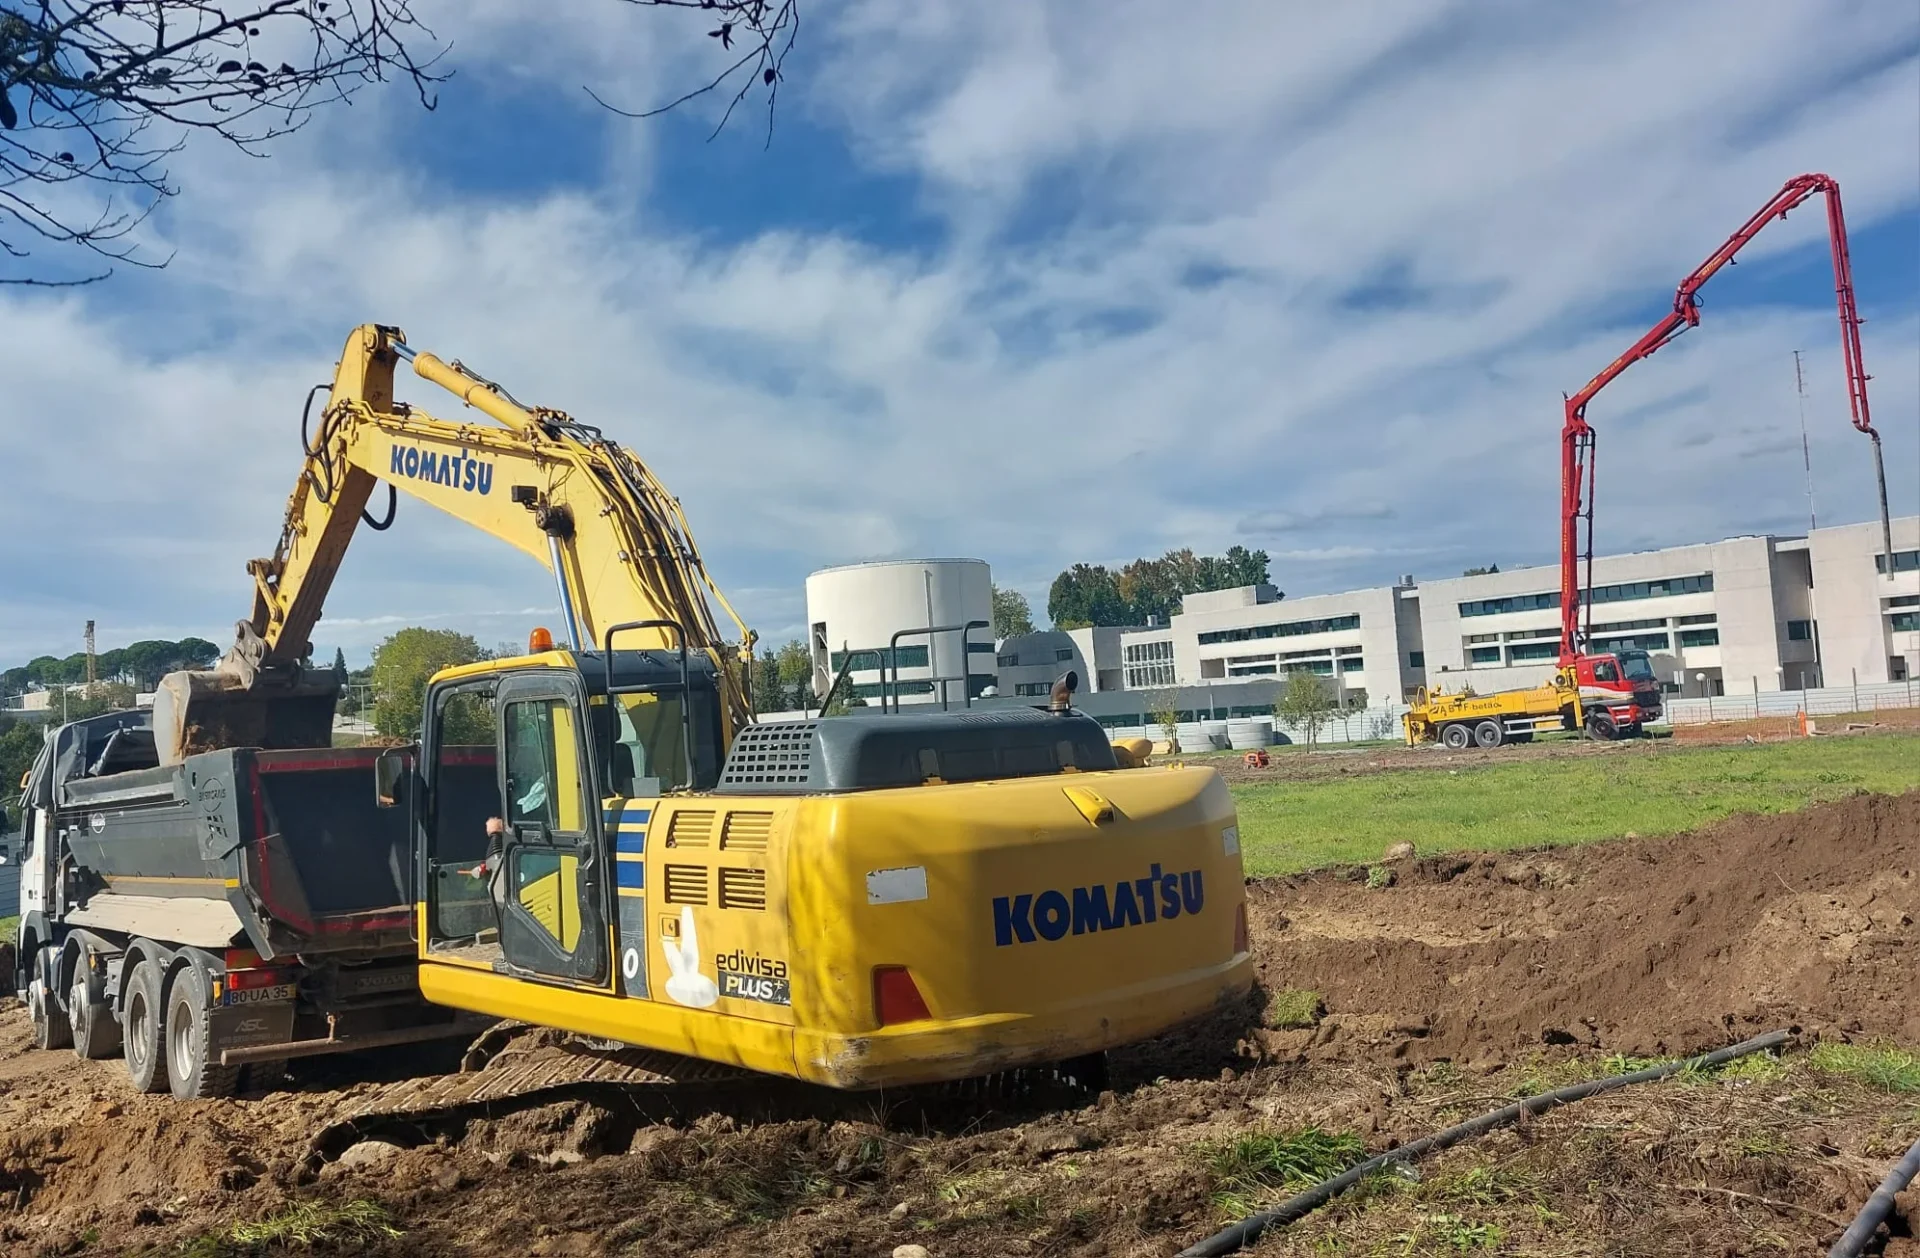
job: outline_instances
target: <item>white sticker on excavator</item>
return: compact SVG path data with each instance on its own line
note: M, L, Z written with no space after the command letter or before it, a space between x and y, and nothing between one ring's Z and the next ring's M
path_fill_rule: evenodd
M1229 826L1222 831L1223 850L1225 855L1230 856L1240 854L1240 839L1237 826Z
M870 871L866 878L869 905L922 901L928 898L926 867L914 866Z

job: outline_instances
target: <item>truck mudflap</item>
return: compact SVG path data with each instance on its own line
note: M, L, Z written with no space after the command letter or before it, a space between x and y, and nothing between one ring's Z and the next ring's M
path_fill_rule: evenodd
M216 1005L208 1011L210 1056L223 1064L231 1064L228 1053L264 1046L282 1046L292 1039L296 1006L290 1001L248 1001L243 1003ZM229 996L251 996L251 992L232 992Z

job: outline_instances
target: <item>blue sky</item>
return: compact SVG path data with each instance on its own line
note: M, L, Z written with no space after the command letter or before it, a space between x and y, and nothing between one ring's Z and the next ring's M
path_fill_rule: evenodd
M154 219L146 247L174 264L71 293L0 289L0 583L0 657L72 652L89 617L107 642L192 633L224 642L249 601L244 560L270 548L298 463L297 408L356 322L400 322L413 340L604 428L649 461L681 499L713 570L764 639L798 633L805 572L830 563L925 554L977 554L1042 608L1051 575L1072 562L1244 544L1271 551L1276 582L1294 595L1553 560L1560 402L1667 310L1674 285L1792 174L1823 169L1845 190L1872 391L1897 512L1920 511L1920 23L1911 2L1568 6L1387 1L1365 6L1110 2L1090 25L1083 5L992 0L809 3L769 145L757 109L712 140L708 104L650 122L608 115L581 88L636 109L669 97L714 65L699 23L607 2L439 1L425 6L458 74L429 114L403 90L371 91L258 160L196 143L174 165L182 195ZM1602 436L1599 546L1610 551L1799 527L1805 508L1791 351L1804 351L1819 515L1836 524L1874 515L1867 442L1847 426L1821 206L1809 202L1706 288L1704 325L1612 385L1588 412ZM315 640L357 658L407 623L462 628L486 643L518 640L554 601L544 572L509 549L405 501L394 531L358 538Z

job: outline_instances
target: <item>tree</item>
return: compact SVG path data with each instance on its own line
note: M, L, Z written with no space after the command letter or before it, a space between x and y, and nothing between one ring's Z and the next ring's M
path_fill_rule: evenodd
M30 769L42 746L44 733L39 725L0 714L0 801L8 801L8 830L18 830L21 814L16 804L22 778Z
M23 260L33 238L139 266L165 266L136 256L128 238L160 201L174 194L166 164L195 132L212 134L251 154L303 125L314 108L344 100L365 84L397 76L411 81L427 109L440 49L404 0L38 0L0 9L0 256ZM63 283L42 278L0 276L0 283ZM108 270L66 283L86 283L112 273Z
M450 75L436 69L446 47L402 0L8 0L0 10L0 259L19 264L37 242L93 256L104 268L74 279L0 272L0 284L63 286L104 280L117 262L157 269L170 259L141 257L131 235L162 201L177 194L166 164L197 134L214 136L253 156L265 155L273 142L298 129L321 107L341 103L372 82L409 82L423 107L436 107L435 86ZM717 128L758 88L766 95L768 139L784 63L798 33L798 0L618 0L636 8L697 10L725 64L715 77L655 107L631 113L594 96L605 107L631 117L654 117L719 88L735 88Z
M1058 575L1049 589L1048 614L1055 628L1062 629L1126 624L1127 607L1115 575L1104 566L1079 563Z
M1173 753L1179 753L1178 729L1181 713L1179 706L1179 693L1177 689L1168 689L1150 693L1148 697L1148 714L1152 723L1160 728Z
M1472 567L1464 570L1461 576L1466 577L1494 574L1499 572L1499 567L1495 564L1483 567Z
M1310 671L1298 670L1290 674L1276 709L1276 715L1303 734L1309 750L1314 746L1319 732L1336 704L1330 687Z
M997 640L1026 635L1035 631L1029 603L1025 596L1018 591L1001 588L995 585L991 587L992 597L992 632Z
M431 677L442 669L486 658L473 637L452 631L410 627L396 632L375 648L371 677L374 700L373 724L381 735L410 739L417 736L422 725L425 691ZM490 736L477 741L491 742Z
M1179 612L1184 595L1270 582L1268 553L1234 546L1223 556L1199 556L1189 548L1168 551L1158 559L1139 558L1127 564L1116 574L1102 565L1077 564L1057 577L1050 589L1048 611L1056 628L1140 625L1152 618L1163 622Z
M343 649L337 647L332 670L343 682L347 676L349 671Z
M798 640L790 640L779 648L773 659L783 701L780 710L819 710L820 704L813 692L813 663L811 655L805 644Z
M778 659L773 649L763 648L756 661L752 678L752 705L757 715L786 710L789 693L783 685L780 677Z

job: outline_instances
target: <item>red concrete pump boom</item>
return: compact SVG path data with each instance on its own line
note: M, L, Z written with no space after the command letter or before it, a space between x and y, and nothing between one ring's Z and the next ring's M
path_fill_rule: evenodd
M1582 389L1565 400L1565 420L1562 432L1561 617L1560 665L1572 666L1586 637L1579 628L1584 589L1591 587L1594 466L1594 434L1584 418L1588 402L1631 365L1646 358L1701 321L1696 293L1771 221L1782 217L1817 193L1825 193L1838 313L1852 424L1873 440L1887 553L1891 554L1890 528L1880 438L1871 423L1861 342L1846 230L1838 184L1832 177L1818 173L1800 175L1787 183L1678 286L1672 311ZM1583 586L1578 569L1582 554L1578 524L1586 520L1586 580Z

